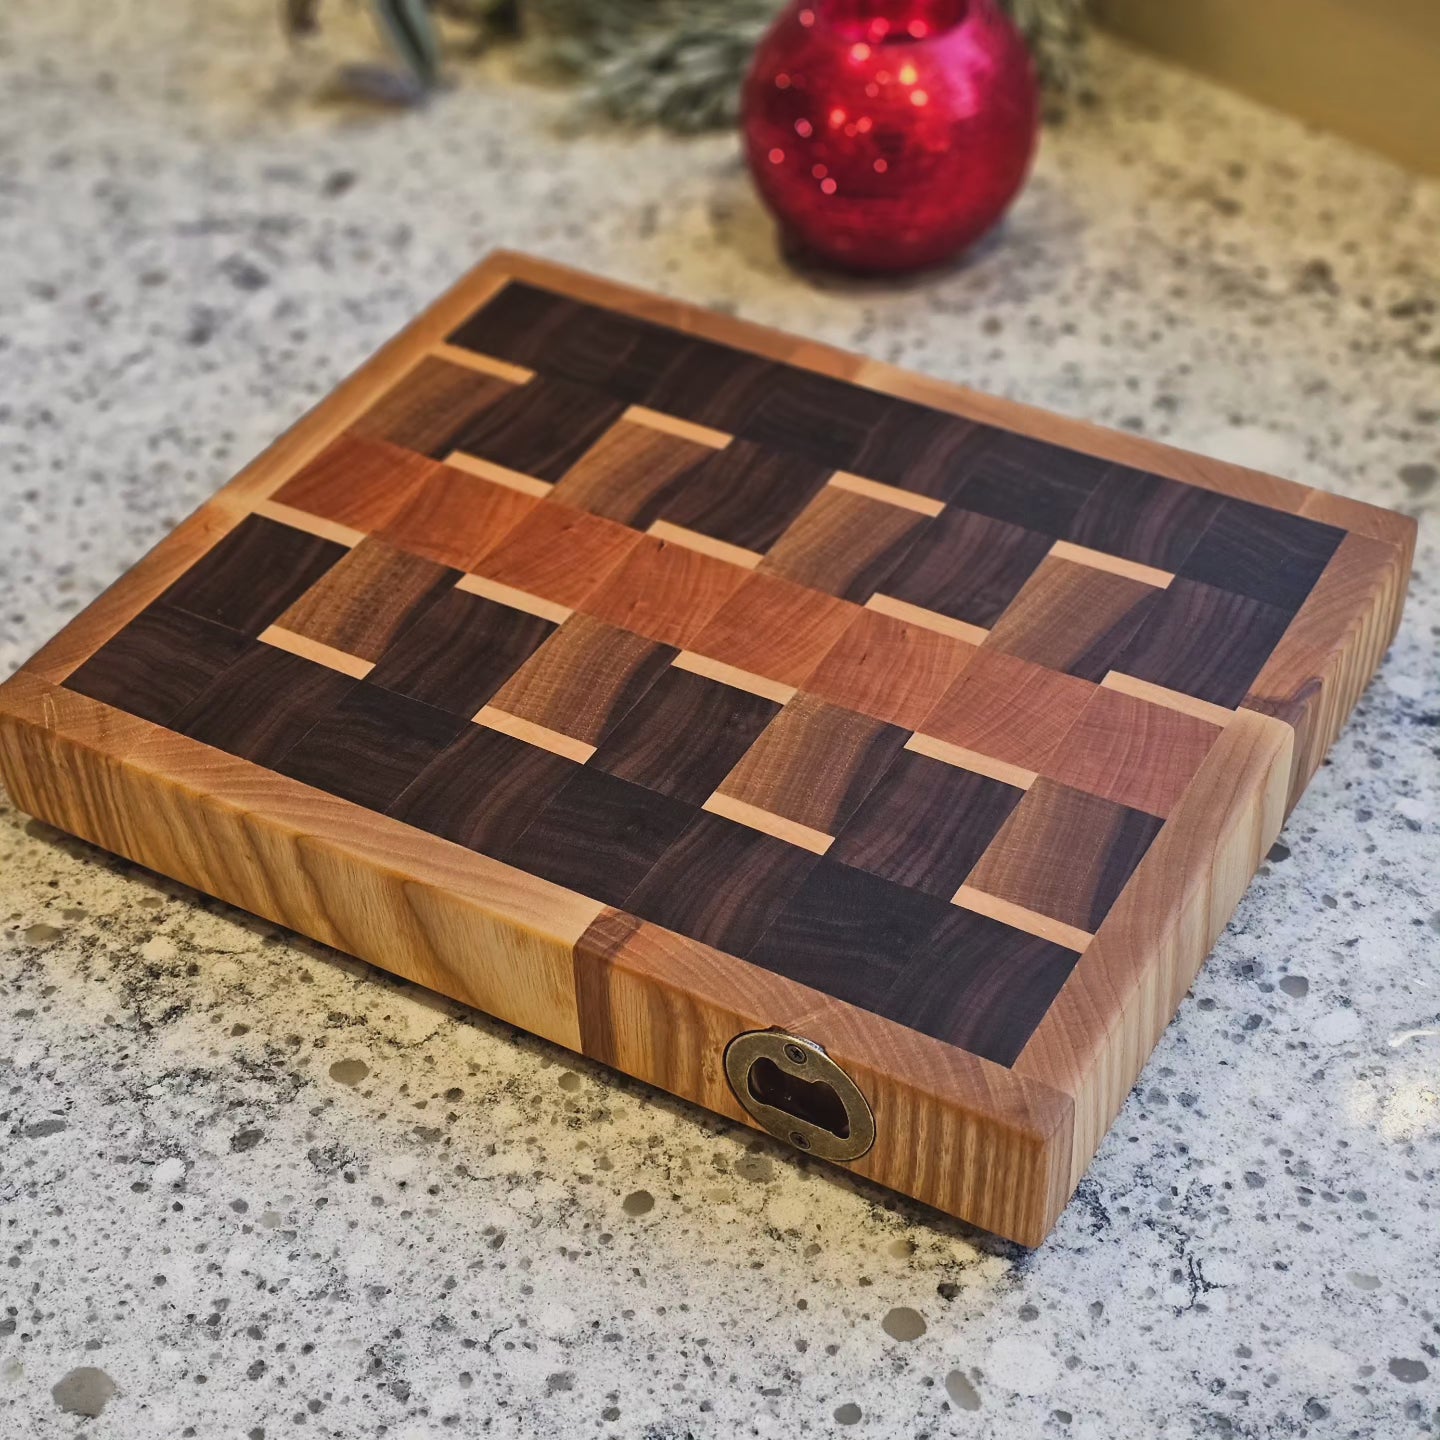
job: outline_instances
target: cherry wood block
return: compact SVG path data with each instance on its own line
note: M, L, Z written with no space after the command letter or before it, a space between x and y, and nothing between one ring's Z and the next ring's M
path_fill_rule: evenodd
M276 623L282 628L366 660L377 661L408 619L450 590L461 573L370 536L346 554L317 583L277 618Z
M1395 634L1413 549L1414 523L1336 495L1039 412L518 256L496 256L466 278L0 686L0 770L16 804L85 838L742 1121L753 1122L723 1078L723 1049L740 1030L783 1026L826 1047L870 1102L876 1141L847 1168L1031 1245L1046 1235L1247 882Z
M698 806L716 789L782 707L775 702L680 669L668 669L619 722L598 749L591 762L597 769Z
M258 641L210 682L170 723L177 732L259 765L273 768L322 720L337 708L358 682L349 676Z
M368 679L370 684L466 718L476 714L557 629L547 620L462 590L452 589L422 613L387 647Z
M973 869L1025 792L1013 786L906 750L897 756L839 834L830 858L948 901Z
M1085 680L1048 669L986 646L978 650L918 729L947 742L1035 772L1041 772L1098 688Z
M639 533L625 526L548 499L537 504L489 553L475 563L475 573L572 609L580 605L624 559L640 541Z
M795 687L805 683L857 614L855 606L773 575L757 572L746 576L692 642L697 652L740 669Z
M867 795L906 742L906 732L802 693L785 706L719 786L720 793L833 837Z
M420 454L379 439L345 433L332 442L319 455L276 491L275 501L366 533L382 530L432 472L434 463Z
M616 626L678 648L686 648L747 577L746 569L656 537L644 536L605 583L584 601L587 612Z
M989 627L1002 615L1049 550L1054 540L1046 534L962 509L948 509L921 532L900 569L880 587L883 592L905 602L974 625Z
M1042 562L989 633L986 645L1034 663L1099 683L1115 665L1162 592L1156 587L1125 576L1052 556Z
M626 525L634 525L642 514L653 511L655 497L666 491L671 484L706 460L712 451L706 446L631 420L620 419L565 473L552 493L553 500Z
M884 585L904 559L922 529L932 523L929 516L834 486L825 486L770 548L760 568L802 585L861 604Z
M874 610L861 609L806 682L806 689L835 703L877 719L914 730L921 727L938 702L977 653L975 647L958 638L900 620Z
M678 652L674 649L580 613L565 621L491 698L495 708L591 745L599 745L621 719L657 680Z
M1181 799L1221 732L1221 728L1195 716L1148 702L1103 686L1096 689L1045 768L1047 777L1112 801L1165 819Z
M378 535L394 546L463 571L473 570L538 504L536 497L449 466L435 467Z
M485 410L510 395L517 388L503 379L427 355L374 405L351 422L351 433L364 439L380 440L440 461L458 447L458 437L465 433Z
M1091 933L1097 930L1163 823L1154 816L1042 778L1026 793L966 881L976 889Z

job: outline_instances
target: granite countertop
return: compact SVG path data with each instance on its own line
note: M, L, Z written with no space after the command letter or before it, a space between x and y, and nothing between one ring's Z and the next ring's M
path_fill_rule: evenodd
M72 841L0 803L0 1251L0 1432L7 1436L802 1436L1406 1436L1440 1428L1440 814L1437 518L1440 502L1440 186L1106 43L1095 54L1098 101L1050 131L1033 180L1004 230L958 270L901 284L817 282L786 270L726 138L563 134L571 102L480 65L421 114L373 114L316 101L315 61L288 56L266 7L224 0L197 7L48 0L0 15L0 674L9 670L486 248L514 245L1072 414L1136 430L1420 514L1423 536L1400 640L1181 1009L1050 1242L1031 1254L787 1153L768 1141ZM358 43L336 6L334 44Z

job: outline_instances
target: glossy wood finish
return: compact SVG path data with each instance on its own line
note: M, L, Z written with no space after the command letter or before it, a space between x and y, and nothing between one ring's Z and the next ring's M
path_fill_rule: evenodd
M345 555L338 563L275 620L280 627L364 660L378 661L406 623L452 588L460 573L374 537L367 537Z
M736 1030L782 1023L825 1044L861 1085L878 1119L877 1147L850 1168L1032 1244L1048 1229L1293 798L1323 754L1394 632L1414 533L1404 519L1300 486L1035 412L527 260L503 255L482 266L96 603L0 691L0 765L20 804L87 837L738 1118L717 1059Z

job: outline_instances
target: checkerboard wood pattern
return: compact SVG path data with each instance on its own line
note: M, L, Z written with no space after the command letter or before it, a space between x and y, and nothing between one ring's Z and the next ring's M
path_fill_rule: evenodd
M1293 484L987 399L513 255L483 265L109 591L0 691L0 767L19 804L53 823L739 1119L719 1058L735 1032L778 1024L824 1044L871 1100L878 1141L852 1168L999 1232L1035 1244L1053 1221L1273 835L1371 674L1398 622L1414 529L1404 518Z

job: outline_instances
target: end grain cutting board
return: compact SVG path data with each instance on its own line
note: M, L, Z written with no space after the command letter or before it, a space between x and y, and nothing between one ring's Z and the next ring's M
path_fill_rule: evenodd
M1283 820L1373 673L1397 625L1413 549L1413 522L1357 502L956 388L511 254L486 261L192 517L0 688L0 772L19 806L82 837L1021 1242L1045 1237Z

